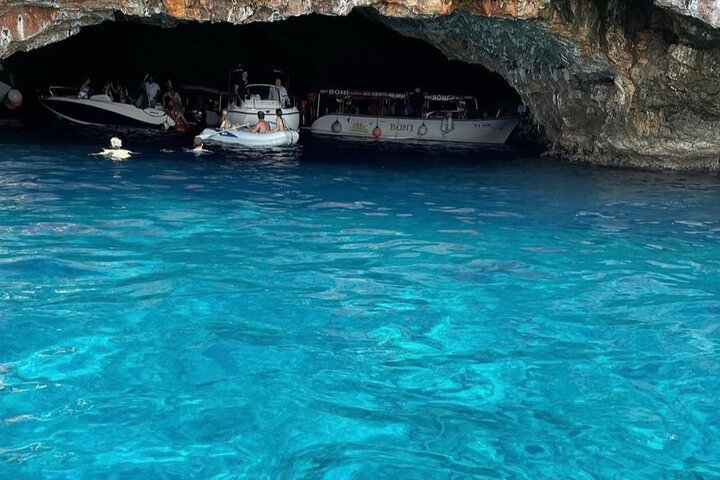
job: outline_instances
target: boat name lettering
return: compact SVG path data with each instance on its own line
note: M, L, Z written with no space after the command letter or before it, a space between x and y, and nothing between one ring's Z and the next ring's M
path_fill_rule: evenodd
M414 131L414 125L410 124L390 124L390 130L393 131L410 131L410 132Z

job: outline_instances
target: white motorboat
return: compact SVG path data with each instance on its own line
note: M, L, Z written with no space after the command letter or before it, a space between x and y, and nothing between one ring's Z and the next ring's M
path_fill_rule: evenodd
M198 136L204 141L211 143L216 143L249 147L268 147L291 146L296 144L299 139L299 133L293 130L265 133L251 133L251 131L234 128L227 129L205 128Z
M503 144L522 118L520 114L502 116L499 111L496 116L489 118L477 115L476 110L468 110L467 103L477 103L473 97L452 95L422 94L422 111L413 112L407 108L413 94L384 92L339 90L321 90L317 100L317 119L311 124L310 131L315 134L338 136L374 138L379 140L456 142L494 144Z
M239 105L231 103L228 107L229 118L232 123L239 124L253 124L257 122L257 114L262 111L265 115L265 119L271 123L275 123L276 113L276 109L280 108L284 118L289 128L293 130L297 130L300 124L300 111L294 106L290 105L290 101L289 97L281 98L282 94L275 85L265 84L250 84L245 89L245 97Z
M175 125L175 121L162 110L155 108L139 108L132 104L128 103L115 102L105 93L93 95L89 98L78 98L76 89L55 86L49 88L50 95L40 97L40 103L58 117L76 123L84 125L104 125L135 127L161 127L166 129Z

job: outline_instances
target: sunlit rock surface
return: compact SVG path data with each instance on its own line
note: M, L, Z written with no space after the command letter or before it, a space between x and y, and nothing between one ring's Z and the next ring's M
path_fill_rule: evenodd
M545 134L549 151L567 158L603 164L642 166L656 168L720 170L720 29L720 1L683 0L395 0L277 0L255 1L229 0L98 0L14 1L0 0L0 56L6 57L19 50L35 48L64 39L86 26L122 16L165 25L185 20L242 23L279 20L292 16L313 13L344 16L355 7L369 7L367 14L406 35L420 38L438 47L450 58L482 64L504 76L517 90L532 113L532 119Z

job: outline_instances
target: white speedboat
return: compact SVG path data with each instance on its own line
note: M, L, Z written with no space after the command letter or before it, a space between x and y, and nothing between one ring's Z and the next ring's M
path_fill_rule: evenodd
M491 118L483 117L476 114L476 110L468 110L467 105L473 102L478 105L473 97L451 95L421 94L422 112L407 109L412 93L399 93L338 90L322 90L318 98L316 114L317 118L310 126L311 133L335 136L362 137L379 140L457 142L492 144L503 144L522 118L519 114L503 116L499 113Z
M291 146L296 144L299 140L299 136L298 132L293 130L277 132L263 133L252 133L247 130L232 128L228 129L206 128L198 136L205 141L211 143L217 143L242 146L247 147L268 147Z
M135 127L161 127L166 129L175 125L174 120L167 115L164 110L153 108L139 108L129 103L114 102L106 93L93 95L89 98L77 98L77 89L71 89L67 87L50 87L48 96L40 97L40 103L58 117L72 122L84 125L104 125ZM73 90L75 94L69 94Z
M265 119L271 123L275 123L276 113L276 109L281 108L283 116L289 128L293 130L297 130L300 124L300 111L294 106L288 106L289 98L280 100L281 95L275 85L265 84L250 84L245 89L245 97L239 105L231 103L228 107L228 112L230 121L235 124L253 124L257 122L257 114L262 111L265 115Z

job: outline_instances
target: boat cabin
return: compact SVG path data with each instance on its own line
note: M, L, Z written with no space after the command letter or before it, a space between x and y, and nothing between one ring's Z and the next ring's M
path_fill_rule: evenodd
M417 92L397 92L333 89L324 89L319 92L316 100L317 104L314 110L315 118L330 114L341 114L380 117L406 117L427 118L446 117L450 115L457 119L464 119L473 112L477 112L477 100L471 96L434 94Z

